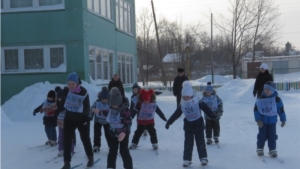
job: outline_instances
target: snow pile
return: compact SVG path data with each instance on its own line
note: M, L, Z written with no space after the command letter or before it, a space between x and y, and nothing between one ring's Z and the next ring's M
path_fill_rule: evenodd
M224 84L232 80L232 77L228 76L214 75L214 84ZM206 75L208 76L205 76L199 79L194 80L193 82L198 82L207 84L205 83L210 82L212 81L212 76L210 75Z
M2 108L2 106L0 106L1 108L1 127L9 125L12 123L11 121L5 113Z

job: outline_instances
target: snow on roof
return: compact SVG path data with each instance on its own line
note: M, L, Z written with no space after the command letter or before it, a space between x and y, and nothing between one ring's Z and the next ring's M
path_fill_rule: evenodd
M164 57L162 60L164 63L173 62L180 62L181 58L181 55L177 53L172 53L174 54L168 54L165 56Z
M270 56L256 57L255 60L268 60L281 59L296 58L300 58L300 55L292 55L290 56ZM250 60L253 58L243 58L243 60Z

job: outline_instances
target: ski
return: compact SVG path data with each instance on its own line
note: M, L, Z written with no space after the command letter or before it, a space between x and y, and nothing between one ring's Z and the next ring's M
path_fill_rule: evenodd
M265 157L263 156L258 156L261 158L262 162L266 162Z
M221 148L220 147L219 143L216 143L217 148Z
M194 161L190 161L188 165L183 164L183 168L186 168L190 166L193 162Z
M53 161L61 157L59 156L55 156L57 157L54 157L48 160L46 160L46 163L52 162Z
M28 148L29 150L32 149L45 147L50 145L38 145L40 146L30 147Z
M80 167L82 164L83 166L83 163L79 163L81 164L78 164L70 168L70 169L74 169Z
M157 148L155 151L154 149L155 154L158 155L159 153Z

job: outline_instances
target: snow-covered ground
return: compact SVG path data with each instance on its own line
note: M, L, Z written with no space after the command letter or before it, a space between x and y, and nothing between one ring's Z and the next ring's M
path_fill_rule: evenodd
M278 133L277 147L279 158L285 159L282 164L277 161L266 156L266 162L263 162L256 154L256 137L258 128L254 119L253 110L255 99L252 94L254 82L254 79L245 80L238 79L229 81L222 87L217 89L217 93L223 101L224 107L224 113L221 119L221 127L220 148L214 145L207 146L209 165L205 168L212 169L280 169L285 168L292 169L296 169L300 168L300 131L300 104L300 90L283 91L278 93L283 101L287 118L286 126L282 128L277 123L277 135ZM44 144L47 139L42 122L42 115L33 116L32 113L34 108L41 104L45 98L49 90L53 89L58 85L63 86L63 84L51 84L47 82L43 83L38 83L28 87L5 103L1 108L1 169L33 169L37 168L50 169L58 169L62 167L64 159L60 158L48 163L46 161L56 157L58 151L57 147L45 149L32 147ZM139 146L136 150L131 150L134 165L139 169L171 169L182 168L183 156L184 133L183 128L183 114L167 131L164 127L166 123L157 116L155 116L156 126L159 144L159 153L157 156L153 151L148 135L145 140L141 138ZM165 92L157 97L157 102L168 119L174 111L176 106L176 101L171 92ZM75 165L86 161L84 150L77 132L77 146L74 148L77 153L73 156L71 164ZM107 145L104 138L102 142L101 152L94 154L95 158L101 158L101 160L94 168L101 169L106 168L106 163L108 151ZM93 85L83 82L83 86L86 87L89 93L91 102L95 101L97 94L102 87ZM193 156L193 164L188 168L201 168L196 149L194 147ZM117 163L117 169L123 169L121 156L118 156ZM131 139L136 128L136 119L133 120ZM93 140L93 123L91 123L91 140ZM266 144L265 151L266 155L268 151ZM130 97L131 93L126 93L127 97ZM79 169L84 168L82 165Z

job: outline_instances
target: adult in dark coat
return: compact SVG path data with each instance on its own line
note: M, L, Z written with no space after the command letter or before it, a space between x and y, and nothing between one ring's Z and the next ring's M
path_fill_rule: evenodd
M184 74L184 69L182 68L178 68L177 71L178 71L178 75L175 78L173 84L173 94L177 99L177 106L179 106L181 98L181 95L182 85L184 81L189 80Z
M269 73L267 64L263 63L260 67L260 71L256 78L256 79L253 92L254 98L256 95L258 99L261 95L263 91L264 84L269 81L273 81L273 78L271 74Z
M122 81L121 82L120 78L118 74L115 74L110 82L108 86L108 89L110 92L113 87L117 87L118 88L120 93L121 93L121 95L125 97L124 89Z

